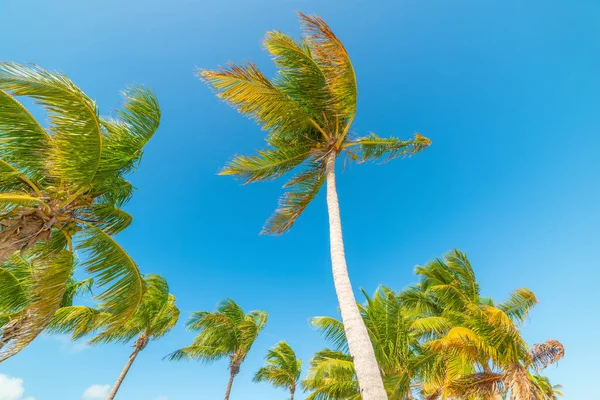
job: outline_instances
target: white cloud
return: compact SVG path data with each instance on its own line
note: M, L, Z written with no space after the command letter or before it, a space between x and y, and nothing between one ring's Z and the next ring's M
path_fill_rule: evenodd
M23 379L10 377L4 374L0 374L0 400L36 400L32 397L23 398L25 390L23 386Z
M100 385L96 384L91 386L86 389L82 395L81 400L105 400L109 393L110 389L110 385Z

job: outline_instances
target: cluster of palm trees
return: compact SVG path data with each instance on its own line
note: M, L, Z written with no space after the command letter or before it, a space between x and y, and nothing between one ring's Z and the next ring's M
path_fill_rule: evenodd
M356 162L384 162L413 155L429 146L431 141L417 133L412 139L384 138L372 133L361 138L352 131L357 99L356 77L347 51L322 18L300 14L304 36L299 40L276 30L266 34L264 46L279 69L274 79L267 79L254 64L231 65L217 70L198 70L198 75L225 101L266 130L266 148L250 156L235 155L220 174L238 177L245 183L274 179L293 172L277 209L263 227L263 234L281 234L289 230L326 182L333 278L342 320L322 317L313 321L334 347L317 353L310 363L307 378L300 383L301 365L288 343L280 342L267 354L266 365L257 372L254 379L288 389L292 398L299 386L311 392L309 399L343 399L468 398L552 399L556 395L548 380L537 373L564 355L561 344L553 340L529 349L517 329L537 299L528 289L519 289L504 303L495 304L491 299L480 297L473 271L463 253L455 252L418 269L421 283L399 293L383 287L362 306L356 301L347 270L335 177L337 157ZM42 67L0 62L0 362L17 354L42 332L69 333L74 340L91 335L91 343L128 342L135 338L134 350L108 398L113 399L137 355L153 340L165 335L178 321L179 311L163 277L141 273L137 265L115 239L133 220L123 209L135 190L126 178L140 163L144 147L159 127L161 112L154 92L138 85L123 91L123 107L109 116L102 116L95 102L63 74L46 71ZM266 324L267 314L261 311L246 312L229 298L220 304L216 312L196 312L190 317L187 328L199 332L192 344L169 355L170 360L197 359L209 362L228 357L230 378L225 397L229 397L232 383L257 336ZM50 121L44 127L19 100L24 95L44 107ZM72 305L75 296L91 293L92 287L97 291L95 307ZM78 267L90 276L80 281L73 279Z

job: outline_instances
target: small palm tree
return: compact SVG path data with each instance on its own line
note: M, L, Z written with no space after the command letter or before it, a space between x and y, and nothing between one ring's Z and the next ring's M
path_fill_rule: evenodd
M159 126L160 109L154 93L141 87L132 87L124 91L124 106L112 117L101 117L96 103L64 75L50 72L36 66L26 66L13 63L0 63L0 266L18 250L36 266L39 274L68 277L70 273L58 274L73 266L72 256L63 253L64 248L73 253L74 242L85 255L84 267L97 277L96 284L107 289L98 296L103 309L120 318L116 325L131 317L140 304L144 291L144 282L137 266L112 237L130 224L133 218L121 208L132 195L133 187L125 178L140 162L144 147ZM63 290L57 284L54 291L43 293L45 301L29 311L28 324L21 329L22 334L0 353L0 361L15 354L28 344L44 327L58 307L66 280L62 278ZM21 95L34 100L47 111L50 123L44 128L17 99Z
M267 365L259 369L254 376L254 382L269 382L275 387L282 387L290 390L290 400L294 400L294 396L301 373L301 360L298 360L294 351L286 342L283 341L276 344L274 348L268 351L266 358Z
M236 155L220 174L237 176L246 183L274 179L294 170L299 172L284 186L287 191L280 200L278 209L264 226L263 233L281 234L289 230L326 182L330 230L330 245L334 282L351 354L356 361L356 371L364 400L387 400L380 373L369 337L356 304L346 265L336 184L335 169L336 159L342 154L359 162L375 161L384 162L397 158L412 155L427 147L431 141L417 133L413 139L404 141L394 137L382 138L373 133L365 137L357 137L351 130L356 111L357 85L354 70L347 51L325 22L319 17L299 14L305 35L301 41L278 31L268 32L263 44L279 69L276 79L270 80L253 64L234 65L214 71L200 70L199 76L216 90L219 96L248 117L252 118L268 132L266 139L268 147L255 155L247 156Z
M103 328L105 329L91 340L92 344L115 342L126 343L136 338L131 355L108 396L107 400L113 400L140 351L144 350L150 341L163 337L176 325L180 312L176 305L176 298L169 292L169 288L165 279L157 275L148 275L144 277L147 287L141 305L131 318L117 328L108 324L112 319L110 314L100 310L81 306L72 306L59 309L49 327L49 332L60 333L71 333L73 339L77 339L89 333Z
M199 332L191 345L178 350L166 357L170 360L190 360L194 359L209 363L225 358L229 358L229 367L230 375L224 399L229 400L232 385L235 377L239 372L242 364L259 334L266 324L268 315L262 311L254 310L246 314L241 307L229 298L222 301L215 312L202 311L193 313L187 324L188 329Z

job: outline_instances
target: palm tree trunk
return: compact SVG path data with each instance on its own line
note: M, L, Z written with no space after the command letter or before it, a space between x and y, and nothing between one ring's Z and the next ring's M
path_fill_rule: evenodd
M232 372L230 372L230 376L229 380L225 394L224 400L229 400L230 395L234 379L236 375L236 373Z
M333 151L327 158L326 167L327 189L327 201L330 229L330 245L334 283L337 295L346 336L350 353L354 361L354 365L361 393L362 400L388 400L387 396L369 335L356 303L346 265L339 207L335 178L335 162L337 154Z
M140 351L144 349L149 341L148 337L143 333L136 341L134 348L135 348L113 387L106 400L113 400L115 397L122 383L130 369L132 365Z

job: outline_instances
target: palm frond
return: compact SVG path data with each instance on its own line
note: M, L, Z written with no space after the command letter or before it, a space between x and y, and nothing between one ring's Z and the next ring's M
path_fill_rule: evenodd
M14 319L8 326L3 327L3 334L2 341L9 344L0 349L0 362L12 357L28 345L47 327L56 311L60 306L66 289L67 283L73 272L74 266L73 254L65 250L57 254L48 254L33 261L32 266L32 277L33 287L31 291L31 302L25 309L20 312L18 318Z
M266 234L282 234L289 230L305 209L316 196L325 180L325 170L322 162L311 163L308 169L300 173L290 180L284 187L288 190L279 200L278 208L265 224L261 233Z
M564 357L565 352L564 347L561 343L555 340L549 340L544 343L534 345L530 352L531 363L539 371L545 368L549 365L557 362Z
M323 316L312 318L310 322L312 326L320 331L324 337L337 351L348 352L348 345L344 328L343 323L337 319L330 317Z
M57 73L51 73L37 66L27 66L8 62L0 63L0 89L10 92L13 96L28 96L33 98L47 110L52 124L49 129L52 139L52 149L50 156L49 170L54 176L63 178L65 184L73 185L77 189L91 182L98 169L102 151L102 134L96 104L65 76Z
M512 319L523 323L527 317L529 310L537 304L538 300L535 295L534 292L527 288L520 288L511 293L510 298L506 301L499 304L498 307L508 315Z
M59 308L56 312L47 328L47 332L55 334L71 334L71 340L75 340L92 333L108 325L113 318L112 314L94 308L83 306L69 306Z
M13 256L6 262L0 266L0 313L14 313L19 311L26 307L30 301L30 294L32 283L32 266L21 257L17 256Z
M317 16L310 16L300 13L299 14L302 26L313 57L321 65L326 77L326 83L330 90L332 97L332 106L336 109L338 116L347 120L351 120L356 112L357 92L357 87L355 73L349 56L345 48L340 40L335 35L323 19Z
M107 286L101 294L97 296L101 303L101 308L116 316L119 322L125 321L134 314L141 303L145 288L145 284L137 265L126 252L108 233L89 223L85 223L82 233L84 240L79 244L78 248L84 251L86 255L83 265L90 273L94 275L96 284L101 287Z
M409 157L424 149L430 145L430 140L416 133L414 139L403 141L394 137L383 138L372 133L368 136L347 142L347 147L354 146L358 146L359 150L359 162L374 161L379 161L384 163L400 157Z
M2 159L33 181L38 183L45 176L46 162L51 142L51 138L24 106L7 92L0 90L0 144L2 148Z
M198 76L213 88L221 99L229 103L241 113L256 120L264 129L274 132L304 132L312 129L310 118L298 103L291 98L262 74L255 64L249 63L245 65L232 64L227 68L222 68L216 71L198 70Z
M289 35L278 31L267 32L263 45L271 55L275 64L278 68L278 74L274 84L303 107L306 113L315 117L317 122L322 126L331 129L337 116L331 109L333 100L327 84L326 76L321 67L313 57L309 43L305 40L297 41ZM330 119L326 119L328 114Z
M152 137L158 128L160 122L161 112L156 95L149 89L133 86L123 91L122 95L125 101L122 109L118 111L115 119L107 118L102 118L101 123L107 133L104 139L102 156L95 180L101 180L108 176L125 174L131 172L140 162L144 147Z
M289 146L284 148L270 148L265 150L259 151L257 155L248 156L236 155L219 174L222 175L234 175L235 177L243 180L245 184L270 179L274 179L283 175L303 163L310 155L312 151L310 147L304 146Z
M128 213L121 209L116 207L111 204L106 204L98 203L81 210L80 220L93 224L110 235L115 235L129 226L133 222L133 217Z

